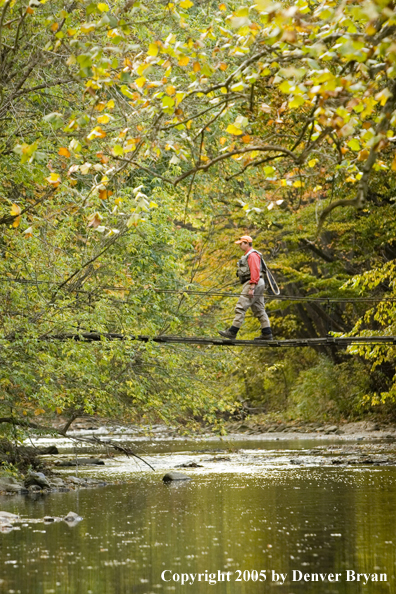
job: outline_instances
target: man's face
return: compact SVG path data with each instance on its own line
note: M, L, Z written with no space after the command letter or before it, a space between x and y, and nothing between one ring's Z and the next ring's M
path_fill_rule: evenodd
M249 242L244 241L243 242L239 244L240 248L242 251L246 252L247 248L250 247L248 243Z

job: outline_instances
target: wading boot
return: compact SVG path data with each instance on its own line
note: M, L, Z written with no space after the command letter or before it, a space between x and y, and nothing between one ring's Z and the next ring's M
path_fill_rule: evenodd
M227 329L224 331L219 331L219 334L223 337L230 339L236 339L239 328L235 327L236 326L231 326L231 327Z
M270 327L267 328L263 328L262 327L260 336L259 336L253 339L255 340L273 340L273 337L272 332Z

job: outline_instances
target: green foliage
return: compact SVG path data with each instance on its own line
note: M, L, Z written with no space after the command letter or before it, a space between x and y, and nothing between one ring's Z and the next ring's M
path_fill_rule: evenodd
M244 358L234 360L212 350L186 349L104 340L92 343L59 339L85 332L132 334L207 334L229 321L232 304L216 297L205 300L153 290L183 290L186 286L234 289L235 235L247 230L269 258L285 295L292 297L394 296L395 216L396 51L392 33L396 16L394 4L384 0L339 4L332 2L231 2L203 7L186 0L169 3L150 2L73 3L67 8L57 0L36 5L0 0L0 185L2 237L0 247L1 351L1 414L31 423L45 413L92 414L169 420L202 417L215 423L216 411L229 412L234 395L239 394L246 365ZM275 333L282 338L323 336L326 332L395 334L393 303L352 305L289 301L268 305ZM298 363L293 354L251 355L254 395L272 409L285 393L283 406L287 407L294 385L300 381L324 415L309 366L318 367L318 378L334 375L342 386L344 364L334 352L325 352L332 365L305 354ZM349 352L371 361L371 371L357 363L356 373L365 380L377 372L385 378L378 392L359 390L371 403L395 400L394 349L359 346ZM352 392L342 405L330 393L334 414L347 414L357 402ZM248 318L245 330L250 337L255 329ZM214 386L220 386L225 398L219 398Z
M291 401L297 417L309 420L315 420L326 421L334 419L345 418L361 409L361 405L370 388L369 379L364 366L359 360L355 359L336 365L328 358L322 356L313 367L304 371L300 374L295 386L291 392Z
M4 461L1 463L0 470L0 476L3 477L11 477L17 479L21 479L20 474L18 469L14 464Z

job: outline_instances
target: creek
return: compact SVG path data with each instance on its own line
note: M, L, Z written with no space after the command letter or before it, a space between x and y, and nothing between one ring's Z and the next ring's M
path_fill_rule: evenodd
M305 594L378 594L395 592L396 536L396 466L334 466L328 453L337 449L337 440L276 439L240 439L231 441L212 439L141 440L138 452L154 466L155 472L134 459L118 456L106 461L106 466L79 468L79 476L89 476L117 483L105 487L39 495L0 497L0 509L28 518L63 516L72 510L84 518L77 525L32 523L20 524L9 533L1 533L0 574L0 592L27 594L151 594L162 592L182 593L254 594L258 593ZM386 574L385 582L346 581L347 570L374 575ZM162 477L171 468L189 475L194 480L164 484ZM312 574L341 574L337 581L312 582ZM62 453L75 451L65 440L57 443ZM196 468L176 468L191 461L203 466ZM293 577L308 574L310 581L293 581ZM76 469L59 470L59 475L76 474ZM182 586L182 574L195 574ZM280 573L287 574L282 585Z

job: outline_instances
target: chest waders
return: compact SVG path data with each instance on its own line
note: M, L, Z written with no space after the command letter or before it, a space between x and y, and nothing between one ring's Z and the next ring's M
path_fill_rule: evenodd
M278 286L272 274L268 268L261 253L256 250L252 249L247 253L237 262L237 275L240 281L244 286L235 309L235 316L231 327L223 331L219 331L220 335L226 338L235 339L240 328L244 320L247 309L251 308L253 315L260 321L261 329L261 334L254 340L272 340L273 337L268 316L265 310L265 306L263 293L266 286L270 294L279 295L280 291ZM260 279L254 290L254 296L249 295L249 288L248 282L251 278L251 274L248 262L248 257L252 252L257 253L260 257Z

